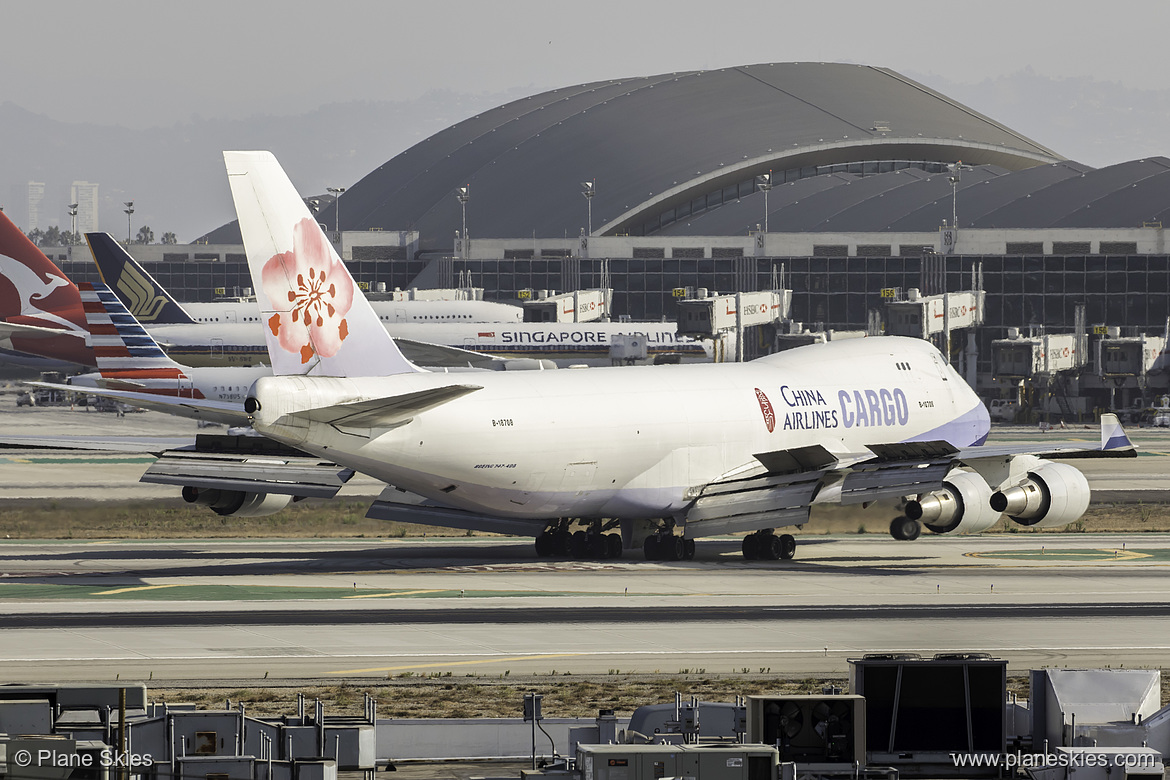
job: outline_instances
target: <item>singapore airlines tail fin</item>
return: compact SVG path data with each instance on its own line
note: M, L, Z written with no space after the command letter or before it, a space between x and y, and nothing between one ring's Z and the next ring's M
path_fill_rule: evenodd
M224 151L226 167L264 328L274 374L345 377L394 375L420 371L401 354L273 154L260 151Z
M194 324L194 320L170 294L119 244L108 233L87 233L86 238L103 282L114 292L138 322L154 324Z

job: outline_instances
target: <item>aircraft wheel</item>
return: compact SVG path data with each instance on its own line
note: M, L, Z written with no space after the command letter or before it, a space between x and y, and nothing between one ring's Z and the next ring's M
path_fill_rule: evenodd
M540 533L535 539L535 550L538 557L549 557L552 553L552 539L548 533Z
M685 541L683 537L671 535L664 538L665 543L663 546L666 552L665 559L673 561L682 560L685 556Z
M780 542L780 559L787 560L791 560L794 556L797 544L794 536L788 534L784 534L778 537Z
M694 559L696 550L695 540L687 537L684 541L684 559L689 561Z
M658 535L649 535L645 540L643 548L644 554L646 560L658 560L660 547Z
M613 533L607 534L603 537L606 541L607 549L607 557L615 559L621 558L623 553L622 538L620 534Z
M773 534L768 534L761 537L761 542L760 547L762 552L761 557L766 560L776 560L780 559L782 552L782 548L780 538Z
M571 535L571 541L572 557L580 559L588 558L590 549L588 536L585 531L577 531Z
M609 557L608 552L608 542L606 536L602 534L592 533L587 536L587 542L589 553L588 557L598 559L603 559Z
M891 522L890 529L891 536L897 540L904 540L908 541L917 539L921 533L921 525L916 521L904 516L895 517Z
M746 560L754 560L759 558L760 549L759 538L755 533L743 537L741 548L743 556Z
M572 557L573 551L573 535L565 531L559 531L551 535L552 541L550 545L550 556L554 557L567 558Z

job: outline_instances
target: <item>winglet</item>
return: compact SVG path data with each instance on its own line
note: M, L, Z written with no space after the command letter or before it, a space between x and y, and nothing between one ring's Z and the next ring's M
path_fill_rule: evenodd
M1133 444L1122 427L1117 416L1111 413L1101 415L1101 451L1133 449Z
M115 293L131 314L140 322L156 324L194 324L194 320L170 294L116 241L109 234L94 232L85 235L103 282Z
M274 374L347 377L380 376L417 372L398 349L275 157L267 151L226 151L224 157L253 283L265 326L264 331Z

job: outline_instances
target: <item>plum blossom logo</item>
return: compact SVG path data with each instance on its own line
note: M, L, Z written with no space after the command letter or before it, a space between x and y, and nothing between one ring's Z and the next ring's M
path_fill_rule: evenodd
M318 227L311 219L304 218L293 227L293 250L275 255L266 262L261 271L262 286L270 302L274 307L287 300L292 310L275 312L267 321L267 325L285 351L299 355L302 365L308 363L315 354L321 357L333 357L349 334L346 316L352 304L354 292L352 279L340 261L332 251Z
M754 388L755 393L764 419L765 424L769 433L773 432L775 428L775 422L776 420L774 410L769 400L763 391L758 388Z

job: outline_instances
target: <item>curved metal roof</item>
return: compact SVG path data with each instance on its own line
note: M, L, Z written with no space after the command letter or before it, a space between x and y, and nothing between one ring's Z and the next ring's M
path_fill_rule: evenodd
M857 65L814 63L778 63L599 82L555 90L510 103L454 125L396 156L355 184L340 198L342 229L419 229L424 247L447 247L462 218L454 190L470 185L467 222L471 237L574 236L585 226L587 210L580 182L596 180L596 194L592 201L594 233L640 232L642 224L678 206L769 171L789 171L789 179L802 175L802 169L863 160L963 161L1019 169L1063 159L1056 153L954 101L888 69ZM328 225L334 220L330 206L319 217Z
M585 227L587 211L581 182L597 182L592 204L593 234L738 235L764 221L763 193L756 188L756 176L771 173L768 225L772 231L897 232L933 231L952 214L952 190L945 165L961 160L967 167L958 186L959 226L993 228L1124 227L1170 218L1170 162L1163 157L1134 161L1096 170L1069 160L963 105L887 69L857 65L814 63L776 63L597 82L554 90L512 102L453 125L392 158L351 187L339 200L342 230L418 229L423 249L448 249L462 218L456 188L470 186L466 222L472 238L573 237ZM208 235L216 242L239 241L234 224ZM317 216L324 224L334 224L332 203Z

